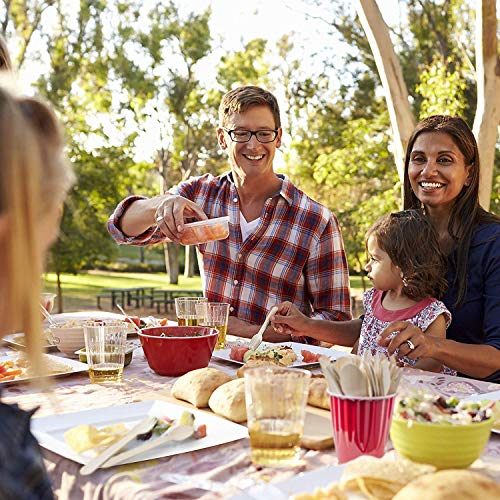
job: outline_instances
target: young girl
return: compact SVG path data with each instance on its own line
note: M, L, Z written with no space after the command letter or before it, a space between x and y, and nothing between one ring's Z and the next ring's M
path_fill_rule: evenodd
M62 202L73 181L73 172L63 156L63 140L55 115L47 106L35 99L14 97L0 86L0 318L0 338L11 331L24 331L31 363L35 372L41 372L41 324L39 307L42 264L47 249L57 236ZM26 412L17 406L2 403L0 390L0 498L53 498L50 482L46 473L41 453L37 443L30 431L30 419L34 411Z
M353 352L361 355L366 351L387 353L387 348L378 345L377 340L380 334L391 321L404 320L419 326L426 334L442 338L446 338L446 329L451 321L451 315L442 302L432 297L443 295L446 288L445 274L446 264L439 247L436 233L432 225L419 210L406 210L381 217L370 229L366 236L366 246L369 259L365 269L374 286L362 295L365 312L362 320L335 322L310 319L301 313L293 304L286 302L279 305L278 313L271 319L277 332L298 335L306 335L333 344L354 345ZM453 372L433 359L418 359L418 349L409 341L395 354L402 364L430 371Z

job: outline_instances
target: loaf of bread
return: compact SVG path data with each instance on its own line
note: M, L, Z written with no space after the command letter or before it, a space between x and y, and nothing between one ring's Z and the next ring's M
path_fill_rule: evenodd
M328 410L330 409L330 400L329 396L327 392L327 385L325 377L314 377L316 378L311 378L309 388L308 399L307 403L310 405Z
M239 423L246 421L247 419L245 399L245 382L243 378L240 378L226 383L220 386L214 391L209 400L209 406L213 412L232 421Z
M192 404L198 408L207 407L209 399L214 391L220 386L232 380L232 377L226 373L214 368L207 367L191 371L180 377L174 384L171 391L171 395L178 399L184 400Z

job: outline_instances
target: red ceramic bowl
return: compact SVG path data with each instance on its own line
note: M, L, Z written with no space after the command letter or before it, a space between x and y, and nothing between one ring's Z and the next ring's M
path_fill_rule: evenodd
M146 359L151 369L158 374L164 376L179 376L195 369L207 367L212 355L218 336L217 330L209 327L193 326L163 326L159 327L144 328L138 333Z

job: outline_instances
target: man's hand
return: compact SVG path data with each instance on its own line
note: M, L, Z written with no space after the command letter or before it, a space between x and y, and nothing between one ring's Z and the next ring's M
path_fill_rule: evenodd
M310 333L310 325L311 319L304 315L292 302L283 302L277 306L278 310L276 314L271 317L271 323L276 333L283 334L287 334L297 336L308 336Z
M401 357L406 356L410 359L423 358L435 358L435 346L436 338L429 335L425 335L421 329L411 323L404 321L396 321L389 324L383 331L377 342L380 346L388 348L388 352L391 357L398 348L398 355ZM399 332L391 338L389 337L395 332Z
M229 316L228 325L228 334L249 339L258 332L260 325L255 325L239 319L234 316ZM291 340L288 335L276 332L271 326L268 326L264 332L263 340L269 342L286 342Z
M155 219L164 235L173 241L178 242L184 227L184 219L188 217L194 217L200 220L206 220L208 217L197 204L181 196L166 194L161 200L156 210Z

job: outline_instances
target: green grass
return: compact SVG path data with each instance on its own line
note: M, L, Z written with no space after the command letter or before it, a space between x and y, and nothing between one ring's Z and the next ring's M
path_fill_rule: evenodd
M96 300L97 294L103 293L105 288L124 288L146 286L154 286L160 289L176 289L201 290L201 277L186 278L182 275L179 276L179 285L169 285L169 279L166 273L118 273L102 271L89 271L76 274L63 274L61 278L64 311L95 309L97 305ZM56 275L48 272L44 277L44 291L57 293ZM108 302L103 303L104 308Z
M63 307L64 311L70 311L96 309L97 305L96 300L97 294L103 293L105 288L127 288L145 286L152 286L162 289L173 289L202 290L201 277L186 278L182 275L179 276L179 285L170 285L167 273L123 273L93 270L76 274L63 274L61 278L62 284ZM57 293L56 275L48 272L44 277L44 291ZM350 281L352 291L362 291L361 276L351 276ZM109 305L109 300L102 303L104 308Z

